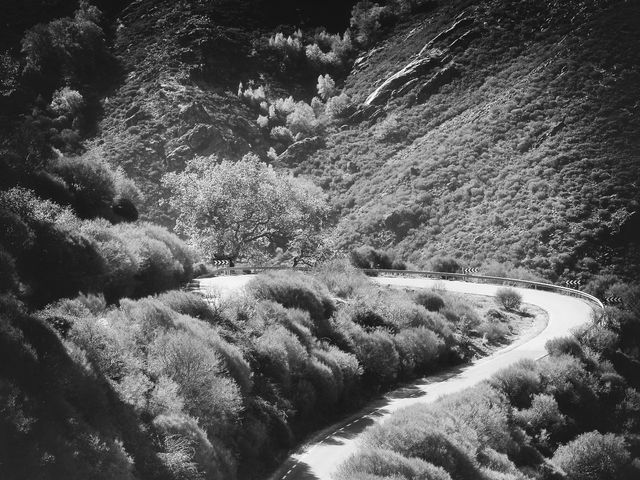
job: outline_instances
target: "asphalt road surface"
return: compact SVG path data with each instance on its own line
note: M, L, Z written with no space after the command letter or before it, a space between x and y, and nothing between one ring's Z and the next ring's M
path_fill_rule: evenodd
M523 302L536 305L548 312L548 322L545 328L534 336L525 337L486 357L464 366L448 370L421 380L386 395L347 420L323 430L289 457L269 480L331 480L332 474L340 463L357 450L359 436L368 426L382 421L394 411L415 403L430 403L444 395L460 391L488 378L501 369L521 359L539 359L546 354L544 346L549 339L569 334L572 328L588 322L593 310L588 303L580 299L550 292L515 288L523 296ZM414 288L443 288L447 291L482 295L493 295L500 286L459 281L445 281L419 278L385 277L374 277L375 282L392 286ZM200 280L202 291L215 291L222 299L237 294L253 276L249 275L228 276Z

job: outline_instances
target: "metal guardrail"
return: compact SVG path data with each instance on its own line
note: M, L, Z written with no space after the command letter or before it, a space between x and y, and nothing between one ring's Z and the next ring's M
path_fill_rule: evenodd
M405 276L416 276L444 280L476 280L483 283L487 283L500 284L508 286L517 286L539 290L550 291L584 299L593 303L604 311L604 305L598 298L585 292L572 288L541 282L503 277L472 274L439 272L430 271L414 270L372 269L361 269L361 272L378 275ZM228 274L235 272L253 274L265 271L276 270L286 270L309 271L313 269L309 267L263 266L246 266L244 267L235 267L219 269L198 278L208 278Z

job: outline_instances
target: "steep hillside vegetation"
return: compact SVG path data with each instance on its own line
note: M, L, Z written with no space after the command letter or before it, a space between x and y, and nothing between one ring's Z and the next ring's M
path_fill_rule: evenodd
M359 60L346 81L345 91L355 99L369 104L369 120L344 127L327 138L328 147L301 164L299 170L319 174L340 209L339 236L344 245L366 243L397 250L413 263L422 264L433 254L446 253L473 264L489 259L515 262L553 277L572 271L596 272L612 262L622 271L637 264L636 221L640 114L637 87L640 81L638 44L640 9L636 2L489 1L483 2L443 2L434 12L408 20Z
M422 267L435 255L451 255L472 266L491 260L510 261L554 279L579 278L595 273L633 274L638 264L636 200L638 169L638 28L640 13L637 3L618 1L497 1L415 2L409 6L394 2L372 22L357 24L352 28L353 50L342 64L301 62L295 42L304 46L319 40L313 28L326 18L309 21L310 11L281 18L291 26L278 26L277 19L258 17L255 10L241 2L210 5L134 2L121 14L113 48L128 73L119 86L104 99L100 133L91 148L138 179L149 198L142 215L171 225L174 215L156 201L166 194L158 184L162 172L182 169L186 158L213 153L234 160L250 150L264 156L274 146L271 159L282 166L315 178L331 195L336 212L338 246L368 245L394 250L407 260ZM265 108L288 95L312 104L317 74L330 73L354 105L334 115L318 116L314 130L295 137L299 142L282 153L293 140L275 136ZM268 39L284 31L282 52L270 49ZM265 91L237 96L240 82ZM338 31L349 23L347 18L330 26Z

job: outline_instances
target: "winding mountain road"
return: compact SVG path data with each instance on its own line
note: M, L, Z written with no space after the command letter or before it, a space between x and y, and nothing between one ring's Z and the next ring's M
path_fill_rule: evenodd
M535 336L518 340L508 346L470 364L419 380L410 386L395 391L372 403L364 410L341 423L328 428L300 447L268 480L331 480L333 472L350 454L356 452L359 436L368 426L383 420L396 410L417 402L430 403L444 395L460 391L490 377L499 370L521 359L538 359L546 355L544 345L549 339L569 334L572 328L590 321L593 307L584 300L547 291L516 288L523 298L523 302L536 305L548 312L548 322L545 328ZM500 285L496 285L458 281L445 281L422 278L376 277L378 283L397 287L420 288L444 288L448 291L454 292L494 296ZM227 276L199 280L203 291L216 291L223 298L236 293L251 279L252 275Z

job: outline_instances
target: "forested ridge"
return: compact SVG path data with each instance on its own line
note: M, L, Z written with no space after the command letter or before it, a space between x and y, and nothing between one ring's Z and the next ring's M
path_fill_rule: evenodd
M607 0L442 1L422 0L299 2L292 0L117 0L4 0L0 12L0 478L247 479L263 477L306 435L342 417L396 384L473 358L482 342L497 346L511 339L511 320L526 313L508 290L490 311L481 312L462 298L435 292L412 294L378 288L355 268L426 268L449 273L476 266L482 273L563 283L568 279L611 304L592 327L549 345L550 357L539 364L516 365L485 385L429 409L408 413L424 423L402 446L394 435L405 428L400 415L393 436L380 427L367 437L379 459L362 454L343 468L343 478L636 478L638 459L638 266L638 108L640 7L637 1ZM218 261L313 266L309 274L278 272L254 278L247 292L231 299L205 298L180 289ZM504 432L484 430L468 414L468 404L479 396L492 399L487 418ZM438 409L455 407L462 417L454 422ZM442 458L415 454L421 447L444 453ZM611 452L607 461L588 452L599 450Z

